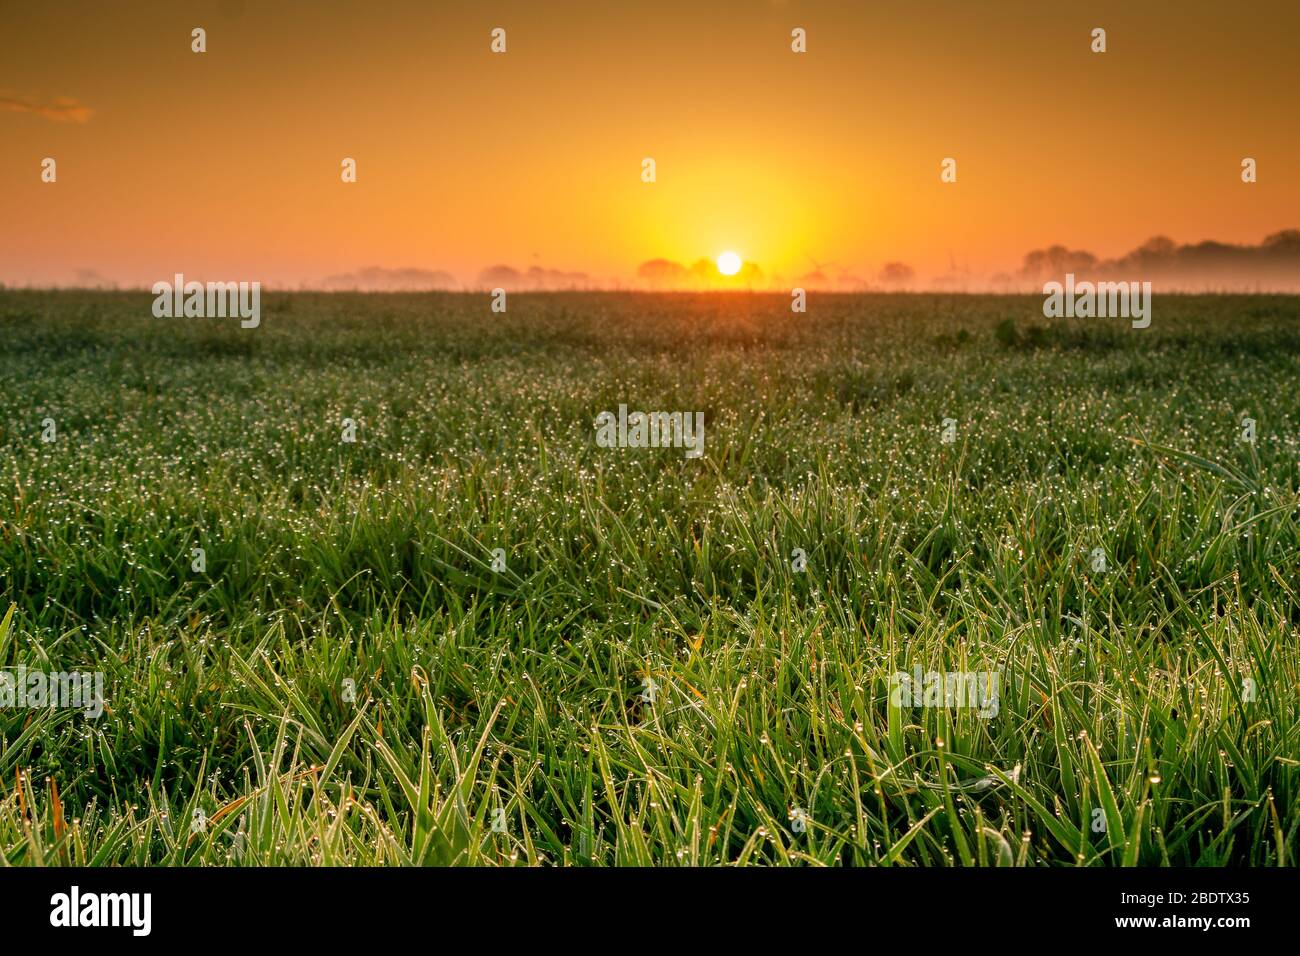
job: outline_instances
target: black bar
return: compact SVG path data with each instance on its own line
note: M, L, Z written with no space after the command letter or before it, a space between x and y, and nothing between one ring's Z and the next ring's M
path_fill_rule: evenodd
M920 940L933 933L936 945L1018 946L1035 939L1047 944L1102 939L1186 940L1192 934L1228 943L1260 930L1272 938L1294 926L1297 880L1293 871L1201 869L1167 870L955 870L597 869L593 868L444 870L195 868L0 870L0 911L7 945L23 939L152 941L221 944L365 945L409 933L490 931L493 950L506 938L534 940L608 932L610 945L653 946L692 925L690 944L695 949L710 933L731 944L751 935L760 943L778 929L796 930L804 939L860 934L864 944L897 933ZM136 937L127 909L119 927L52 927L57 893L70 899L73 885L83 908L88 894L149 893L149 934ZM1185 921L1210 919L1209 928ZM1119 922L1152 919L1152 925Z

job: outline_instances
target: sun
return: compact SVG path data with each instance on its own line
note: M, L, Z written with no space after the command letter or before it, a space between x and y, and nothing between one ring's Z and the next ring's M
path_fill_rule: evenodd
M741 258L737 253L730 251L725 251L718 256L717 263L717 268L722 275L729 276L736 275L740 270L742 266L742 262Z

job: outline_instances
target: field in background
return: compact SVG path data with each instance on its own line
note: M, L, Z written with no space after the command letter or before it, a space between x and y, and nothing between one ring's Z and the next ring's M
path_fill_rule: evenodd
M1300 297L1156 297L1151 328L1133 331L1124 319L1043 320L1040 297L812 296L803 316L782 295L511 295L506 315L491 314L488 295L266 295L258 330L231 319L153 319L148 293L0 292L0 617L0 667L104 671L108 708L97 721L76 711L0 709L0 855L10 863L396 864L400 863L1295 864L1300 811ZM632 409L705 412L705 453L596 447L593 419L623 402ZM921 670L999 673L999 711L888 706L890 674ZM1243 415L1257 420L1257 442L1240 442ZM942 419L956 419L956 442L940 442ZM357 423L356 443L340 441L346 418ZM190 569L194 547L205 549L206 571Z

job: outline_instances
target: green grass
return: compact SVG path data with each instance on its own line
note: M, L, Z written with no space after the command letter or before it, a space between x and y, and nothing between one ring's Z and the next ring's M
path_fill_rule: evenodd
M1157 297L1152 327L1133 331L1124 320L1043 320L1039 297L815 296L801 316L780 296L518 295L496 316L484 296L268 295L260 329L241 331L237 320L152 319L149 294L0 292L0 613L0 666L105 672L108 710L95 722L72 710L0 710L0 860L13 864L360 864L1293 865L1300 825L1300 297ZM623 401L633 409L705 411L706 454L596 447L593 419ZM992 720L971 709L889 707L888 676L913 669L998 671L1003 695ZM1243 414L1259 421L1254 446L1237 441ZM957 442L940 443L942 418L958 419ZM339 441L344 417L359 423L356 444ZM190 571L190 548L206 549L206 573ZM1100 546L1110 568L1094 573L1088 555ZM792 549L807 551L807 572L791 569ZM57 442L41 442L44 418L56 421ZM505 573L489 567L496 547L508 553Z

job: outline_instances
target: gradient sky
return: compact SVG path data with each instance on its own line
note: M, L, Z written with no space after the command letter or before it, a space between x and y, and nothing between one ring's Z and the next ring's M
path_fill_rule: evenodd
M1294 0L1044 3L1040 0L863 3L765 2L346 2L339 0L83 3L0 0L0 282L67 283L86 269L122 284L145 285L173 274L296 285L368 266L445 270L464 280L493 264L587 272L599 281L633 281L638 263L661 256L686 263L733 248L772 276L798 276L818 261L868 277L892 259L934 276L954 262L978 274L1015 269L1026 251L1059 242L1104 256L1119 256L1153 235L1247 243L1300 223L1299 5ZM946 155L958 159L958 183L939 183L939 162ZM357 158L359 183L340 183L340 159ZM808 30L808 54L790 53L790 29ZM489 52L490 29L508 30L508 53ZM1107 28L1109 52L1090 53L1090 30ZM1259 162L1259 183L1239 181L1243 156ZM190 52L190 29L208 31L208 53ZM40 183L40 161L57 159L58 183ZM657 159L658 183L640 182L644 156Z

